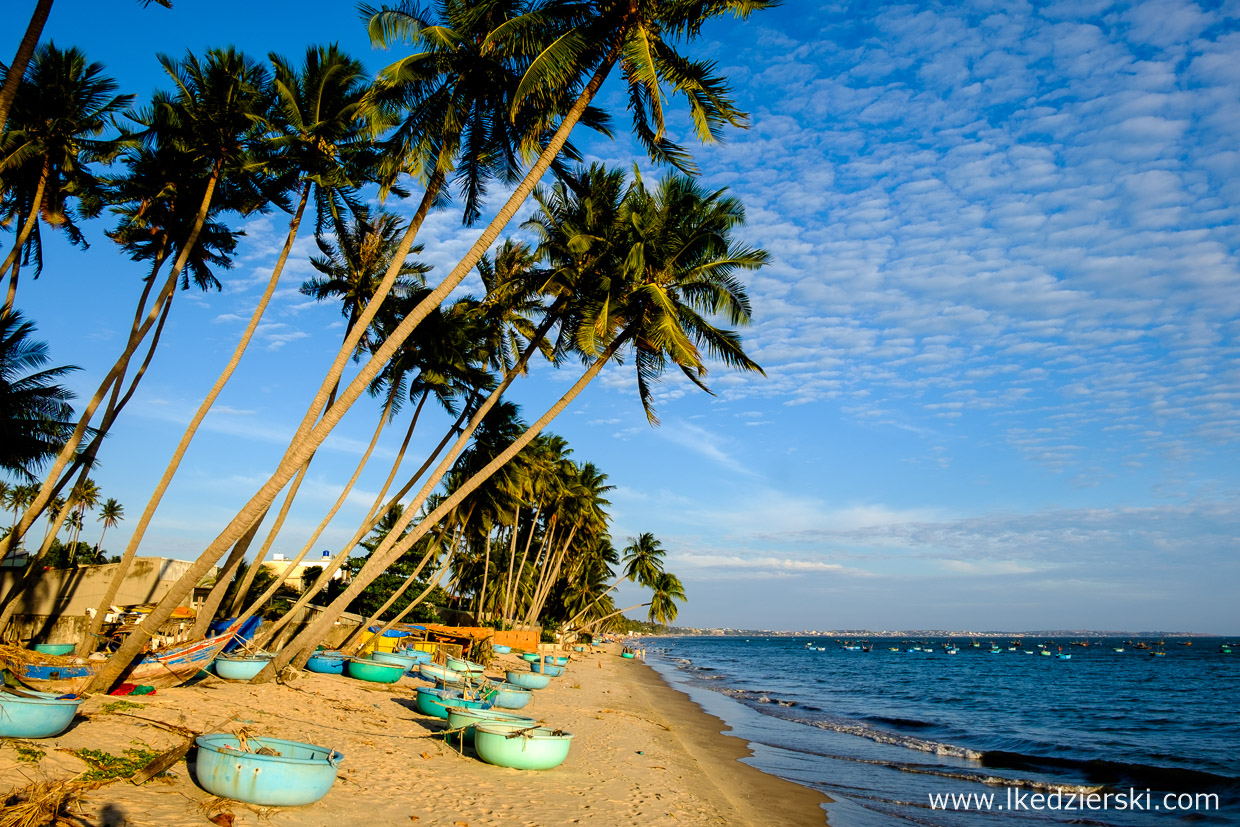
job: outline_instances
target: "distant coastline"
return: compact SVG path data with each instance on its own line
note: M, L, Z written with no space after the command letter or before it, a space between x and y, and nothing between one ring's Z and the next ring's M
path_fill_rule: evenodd
M800 630L796 631L722 628L676 628L657 634L662 636L806 637L937 638L1041 637L1119 638L1124 637L1140 637L1205 638L1230 636L1214 632L1154 631L1078 630L1067 629L1022 631L1000 630L981 631L920 629L900 630L836 629L828 630Z

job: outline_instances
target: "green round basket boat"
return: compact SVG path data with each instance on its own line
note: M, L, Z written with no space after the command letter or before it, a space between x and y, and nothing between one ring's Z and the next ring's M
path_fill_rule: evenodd
M491 722L480 722L474 725L474 749L483 761L498 766L523 770L545 770L560 766L568 756L572 735L549 727L495 721Z
M635 654L626 652L621 654L621 657L627 659L633 659Z
M346 670L349 676L364 681L388 684L396 683L406 671L404 665L378 663L367 659L357 658L348 658Z

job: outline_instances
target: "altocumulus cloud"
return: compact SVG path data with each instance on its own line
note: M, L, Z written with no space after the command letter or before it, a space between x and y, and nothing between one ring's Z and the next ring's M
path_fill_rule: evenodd
M866 404L849 406L853 416L880 424L930 430L987 419L1028 459L1062 472L1084 463L1081 441L1096 440L1127 456L1235 442L1240 274L1236 262L1240 156L1232 147L1240 119L1240 45L1225 7L1206 10L1192 3L1162 2L1092 8L1081 4L826 5L798 16L795 31L764 29L724 61L753 115L753 129L700 154L710 184L731 186L748 207L747 237L775 252L776 264L749 280L757 324L746 334L751 352L769 374L721 386L725 398L770 397L808 403L866 392ZM1052 435L1037 432L1047 409L1056 412Z

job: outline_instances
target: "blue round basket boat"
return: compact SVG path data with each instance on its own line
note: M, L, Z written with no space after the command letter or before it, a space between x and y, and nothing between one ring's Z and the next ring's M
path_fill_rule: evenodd
M544 674L553 677L560 676L564 671L565 667L545 663L531 662L530 667L532 672Z
M535 662L539 660L540 656L536 653L530 653L526 652L528 653L523 653L519 656L523 659L530 662Z
M507 654L511 652L511 646L505 645L501 645L497 644L493 645L492 649L495 654Z
M345 657L340 652L325 651L314 653L307 661L306 668L311 672L327 674L343 674L345 667Z
M229 734L220 733L200 736L196 739L198 750L194 774L200 786L214 795L261 806L295 806L313 803L323 798L334 784L342 754L336 751L313 745L279 739L260 737L248 739L248 752L241 751L239 738ZM256 754L259 749L268 750L275 754Z
M19 738L44 738L57 736L68 728L78 708L86 700L78 696L64 697L51 693L23 689L21 695L4 691L0 687L0 737Z
M528 705L532 697L532 690L505 682L496 686L490 699L495 707L506 709L520 709Z
M237 681L247 681L253 678L271 661L271 657L243 657L233 658L220 656L216 658L212 665L213 670L220 678Z

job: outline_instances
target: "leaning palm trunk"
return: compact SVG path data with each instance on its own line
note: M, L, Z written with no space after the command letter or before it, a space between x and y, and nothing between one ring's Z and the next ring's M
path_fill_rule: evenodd
M351 654L361 647L368 628L380 618L405 592L417 579L429 561L438 555L439 549L436 545L425 554L414 570L406 579L402 585L396 589L386 602L374 612L349 636L341 647L341 651Z
M234 614L244 605L245 598L261 565L279 533L291 508L292 503L308 471L313 454L295 477L282 503L280 510L263 543L254 558L253 563L247 571L230 607L230 612ZM286 571L292 571L291 565ZM269 508L263 515L269 513Z
M92 687L110 686L121 675L185 596L270 503L314 450L318 447L420 322L462 282L513 217L551 165L618 58L620 41L618 37L611 51L593 75L534 164L498 213L447 278L420 303L380 346L338 400L312 429L309 425L326 400L327 390L341 374L353 351L339 353L326 381L307 415L276 470L174 585L135 631L122 644L93 682ZM407 232L383 281L389 290L405 256L410 251L413 240ZM370 323L365 316L378 310L373 299L359 321L355 336ZM275 674L269 667L262 674Z
M513 443L449 495L415 527L396 542L390 542L408 523L408 518L379 546L348 588L308 627L300 634L255 678L255 682L269 681L295 658L302 660L324 636L350 602L379 575L462 501L521 451L592 381L631 335L627 332L615 339L568 391ZM427 486L436 486L448 469L441 466L441 472L428 482ZM411 518L412 508L405 512Z
M606 621L633 609L646 607L651 605L651 601L646 603L636 604L629 607L615 611L587 623L580 628L580 631L588 631L596 628Z
M507 371L503 379L473 413L468 424L459 434L447 457L440 462L434 473L434 481L425 484L411 504L406 507L404 519L389 533L389 537L397 536L405 528L415 512L425 501L460 453L492 407L496 404L517 376L522 375L530 359L554 323L563 302L557 301L552 306L515 365ZM381 518L399 503L439 454L469 411L467 404L451 428L447 431L434 451L405 485L382 509L375 510L383 495L382 490L370 514L346 545L345 549L352 549L371 531ZM320 591L326 587L328 574L335 571L343 562L342 556L319 580L312 589L301 597L279 622L265 632L267 642ZM391 540L385 540L371 556L381 549L390 548ZM473 512L472 507L463 522L467 524Z
M16 98L17 91L26 68L40 39L41 34L52 7L52 0L38 0L30 21L21 41L4 83L0 90L0 130L4 128L11 107Z
M533 625L537 622L547 599L553 586L557 582L562 565L580 524L576 523L570 532L554 562L542 588L536 595L531 605L530 611L527 616L526 625Z
M347 552L355 547L374 527L386 512L396 504L403 493L399 494L381 508L384 497L400 465L412 435L417 416L417 412L408 430L389 475L370 508L366 518L350 540L342 548L342 552L334 557L331 563L324 568L316 582L309 587L281 618L260 633L256 641L261 646L265 646L325 588L347 559ZM299 562L314 544L346 500L374 448L380 433L386 423L393 397L389 396L388 402L372 440L347 485L297 557L294 562ZM432 458L440 452L460 420L459 417L432 454ZM426 470L432 460L428 459L407 484L406 489Z
M33 199L32 205L12 248L0 268L0 277L12 270L5 303L0 311L0 316L8 316L12 311L14 305L19 271L18 259L32 232L38 217L51 168L50 159L45 158Z
M260 518L235 545L217 577L216 583L198 610L190 635L191 640L204 637L219 608L228 589L262 523ZM248 592L252 577L237 586L239 591L243 588ZM249 569L257 568L258 560Z
M368 462L387 423L393 399L390 394L371 439L352 475L338 497L294 559L269 588L272 594L282 584L294 567L304 559L345 502ZM323 588L331 581L332 577L347 559L347 552L356 543L350 543L322 570L317 580L310 589L306 589L301 597L278 621L258 636L255 642L260 647L266 646L285 625ZM413 429L409 430L396 461L398 466ZM245 616L252 614L262 607L257 601L246 611ZM270 596L265 594L261 599L264 604ZM377 499L381 500L384 492L382 490Z
M56 495L54 491L64 469L78 454L77 450L89 428L90 421L114 382L120 381L128 367L130 358L159 316L161 307L169 300L205 223L220 174L220 165L217 163L208 179L200 206L186 241L158 297L140 326L132 329L124 351L103 380L86 406L72 434L62 447L48 471L44 482L13 530L6 538L0 538L0 558L4 555L25 533ZM101 605L105 608L110 605L131 561L131 557L123 560Z
M478 618L481 619L483 610L485 603L485 594L489 571L490 553L492 542L492 537L489 531L486 536L484 558L484 567L481 585L478 591L477 614Z
M170 312L175 291L160 293L161 305L157 303L158 318L144 359L122 395L122 390L133 351L127 348L100 387L101 392L106 393L110 384L110 396L98 427L93 429L91 439L86 448L75 453L71 461L50 490L50 498L54 500L61 492L75 473L82 471L77 480L83 479L87 471L93 467L98 452L117 417L131 399L150 365L159 343ZM145 339L151 327L143 324L142 313L153 283L154 276L164 261L162 257L153 268L139 301L129 338L137 345ZM78 422L84 429L94 417L95 407L89 407ZM50 473L44 483L49 484L54 477ZM81 443L74 442L74 450Z
M432 592L449 568L455 549L449 549L448 553L437 572L433 576L423 591L393 618L387 622L376 632L376 636L381 636L400 622Z
M150 522L196 431L240 362L278 284L280 275L294 243L309 196L312 184L308 181L303 187L298 205L290 224L289 230L270 279L228 363L199 407L187 428L134 530L121 562L127 568L126 560L131 562ZM109 662L96 676L91 685L92 691L106 691L139 652L139 647L121 663ZM217 164L217 175L212 177L193 233L178 261L182 267L202 225L218 173ZM142 647L159 626L144 626L140 627L145 634ZM233 539L234 543L258 519L254 519ZM122 651L135 635L131 635L121 646ZM167 613L169 617L173 607L168 607ZM161 624L166 620L166 616L157 622ZM144 637L141 632L135 637Z
M519 506L514 509L514 517L510 534L510 544L508 554L508 567L500 610L501 623L506 622L509 614L509 602L512 589L512 581L515 562L519 523L519 514L520 510Z

